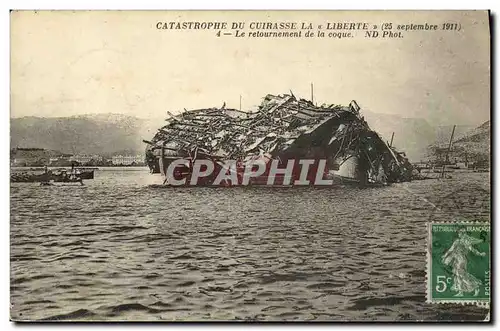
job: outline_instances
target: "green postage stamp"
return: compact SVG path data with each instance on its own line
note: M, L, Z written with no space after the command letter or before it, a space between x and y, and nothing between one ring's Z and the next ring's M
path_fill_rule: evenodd
M490 298L490 246L491 240L489 223L459 222L455 223L428 223L427 265L427 301L434 303L456 303L489 304Z

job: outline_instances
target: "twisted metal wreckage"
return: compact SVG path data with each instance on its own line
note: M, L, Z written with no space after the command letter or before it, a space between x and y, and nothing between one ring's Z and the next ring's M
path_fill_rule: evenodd
M325 177L335 179L334 183L354 182L362 185L373 184L384 184L411 180L412 167L404 153L398 152L380 137L376 132L371 130L360 113L360 108L354 100L348 106L330 105L315 106L311 101L296 98L292 93L288 95L267 95L256 112L245 112L234 109L218 108L202 109L186 111L178 115L169 114L166 125L159 129L151 141L143 141L148 144L146 151L146 161L152 173L160 173L166 176L167 167L175 160L180 158L193 161L197 159L209 159L222 166L224 160L237 160L238 172L249 162L257 160L263 161L269 165L271 160L278 160L284 167L289 160L311 159L316 160L326 160ZM252 178L249 184L264 184L269 175L267 171L256 178ZM186 165L174 175L189 177L191 173L190 164ZM213 185L214 176L207 176L200 185ZM299 173L294 169L292 178L298 178ZM224 182L229 186L239 184ZM168 185L168 177L164 183Z

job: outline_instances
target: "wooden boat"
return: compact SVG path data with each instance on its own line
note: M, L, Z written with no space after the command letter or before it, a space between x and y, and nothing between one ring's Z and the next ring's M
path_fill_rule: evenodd
M55 171L47 170L44 172L12 172L10 178L11 182L18 182L31 183L36 182L45 183L56 182L71 183L78 182L82 183L84 179L94 179L94 170L81 171L73 169L70 172L66 169L61 169Z

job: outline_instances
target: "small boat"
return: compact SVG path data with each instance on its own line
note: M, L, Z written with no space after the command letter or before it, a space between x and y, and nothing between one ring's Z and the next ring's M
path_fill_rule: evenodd
M80 172L80 177L83 179L94 179L94 170L84 170Z
M46 183L51 183L55 182L60 183L73 183L78 182L83 185L83 179L94 179L94 170L85 171L81 171L73 168L69 171L66 169L61 169L53 171L46 168L45 167L45 171L41 173L39 172L15 172L10 175L11 182L23 182L27 183L38 182L42 183L42 185L46 185Z

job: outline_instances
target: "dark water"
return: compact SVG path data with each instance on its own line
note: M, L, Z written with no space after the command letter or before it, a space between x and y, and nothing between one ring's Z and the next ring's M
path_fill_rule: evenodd
M470 216L489 218L489 174L471 174L445 181L422 181L371 189L251 188L161 188L149 185L155 177L144 170L98 170L95 179L84 186L67 185L48 187L20 183L11 185L11 315L13 319L126 320L409 320L483 320L488 310L473 306L426 304L426 222L456 216L457 210ZM441 206L437 213L431 205Z

